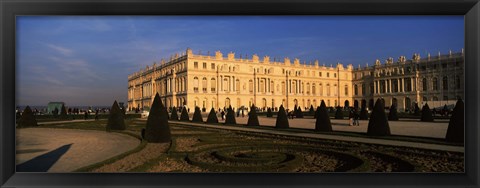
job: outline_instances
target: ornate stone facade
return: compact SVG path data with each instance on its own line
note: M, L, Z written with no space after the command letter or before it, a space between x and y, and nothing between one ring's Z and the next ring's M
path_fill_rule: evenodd
M266 56L261 59L256 55L249 59L236 58L234 53L230 52L226 57L218 50L214 56L194 54L190 48L184 54L172 56L168 61L163 60L158 64L154 64L140 71L128 76L128 109L139 108L149 109L155 95L158 91L166 107L178 106L186 106L192 109L197 106L208 110L212 107L216 109L231 106L237 109L243 106L248 107L254 103L258 108L277 107L283 105L288 109L292 109L296 105L303 107L318 106L323 99L327 106L353 106L368 102L367 107L373 107L373 101L379 98L384 98L387 107L396 102L400 111L409 110L415 102L422 103L428 100L430 106L441 106L452 103L459 96L464 98L464 52L434 56L421 59L420 54L416 54L408 61L404 55L394 62L393 58L388 58L383 65L378 59L373 66L355 68L351 65L344 66L340 64L325 66L317 62L301 64L299 59L291 60L287 57L281 63Z

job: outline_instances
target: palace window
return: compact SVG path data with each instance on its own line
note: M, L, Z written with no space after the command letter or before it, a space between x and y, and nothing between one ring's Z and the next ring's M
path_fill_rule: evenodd
M456 77L455 82L456 89L460 89L461 86L460 81L460 77L457 75L458 76L454 76Z
M358 95L358 85L355 84L354 87L354 95Z
M203 62L203 69L207 69L207 63L205 62Z
M211 81L211 92L215 92L216 90L216 82L215 78L212 78Z
M235 85L235 89L238 93L240 90L240 83L239 79L236 79Z
M194 68L197 69L198 69L198 62L194 62Z
M314 82L312 85L312 95L316 95L316 85Z
M435 78L433 78L432 85L433 85L433 89L434 91L438 90L438 80L435 76Z
M427 91L428 89L427 84L427 80L428 79L424 78L423 77L422 82L423 91ZM434 83L433 85L435 85Z
M443 78L443 90L448 90L448 78L449 77L445 76Z
M252 94L253 90L253 81L251 80L249 80L249 92L251 92Z
M322 96L323 96L323 87L321 83L319 85L319 95Z
M337 75L335 74L337 73L334 73L334 77L335 79Z
M327 77L331 76L330 75L327 71Z
M322 72L319 72L319 77L322 77Z
M198 90L199 85L198 87L199 84L199 81L197 77L194 77L193 88L194 86L194 92L198 92L199 88Z
M366 87L365 89L366 85L365 84L361 84L362 95L366 95Z
M202 80L202 90L205 94L207 91L207 79L205 76Z
M215 63L211 63L211 69L214 70L215 70Z

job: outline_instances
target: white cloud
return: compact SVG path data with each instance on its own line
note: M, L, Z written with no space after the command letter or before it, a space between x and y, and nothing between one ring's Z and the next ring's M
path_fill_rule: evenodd
M73 50L60 46L52 44L46 44L46 46L65 56L69 56L73 54Z

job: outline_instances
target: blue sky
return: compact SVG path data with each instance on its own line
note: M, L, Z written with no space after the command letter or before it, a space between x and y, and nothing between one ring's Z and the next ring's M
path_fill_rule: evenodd
M127 76L164 58L168 59L172 54L184 52L188 46L196 53L211 54L218 50L226 53L233 51L237 57L256 54L261 57L268 55L272 58L299 58L302 63L318 59L320 63L328 65L338 63L358 65L373 64L376 58L383 61L390 56L396 59L403 54L409 58L415 53L419 53L424 58L428 52L435 56L439 51L446 54L450 50L458 53L464 46L464 16L247 16L119 16L19 16L17 20L17 37L16 62L17 78L16 99L18 105L45 105L51 101L62 101L70 105L111 105L114 100L127 102Z

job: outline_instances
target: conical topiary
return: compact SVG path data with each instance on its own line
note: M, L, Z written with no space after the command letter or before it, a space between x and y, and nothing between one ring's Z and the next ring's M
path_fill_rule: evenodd
M30 107L28 105L24 110L18 122L17 123L17 127L19 128L34 127L38 126L36 119Z
M309 114L311 116L315 115L315 111L313 107L313 105L311 105L309 111L308 115Z
M174 107L173 106L172 111L170 116L170 120L173 120L178 121L178 116L177 109L178 108Z
M63 119L68 119L67 111L64 105L62 104L60 115L60 117L58 118Z
M249 116L248 119L247 126L257 126L261 125L259 123L258 117L256 113L256 112L257 111L252 109L256 109L255 105L253 104L251 107L252 110L250 111L248 115Z
M434 120L432 115L432 111L430 109L428 105L428 103L427 103L422 107L421 120L421 121L428 122L433 122Z
M397 109L395 105L393 103L391 107L390 106L390 111L388 116L388 120L391 121L397 121L399 120L397 112Z
M230 105L229 108L228 107L226 117L225 124L228 125L234 125L236 124L235 113ZM254 110L253 108L252 110Z
M419 116L420 114L420 110L417 103L415 103L414 110L414 114L415 116Z
M118 105L117 101L115 100L111 108L110 113L108 118L108 122L106 127L106 131L117 130L125 130L126 128L123 113Z
M303 113L300 106L299 105L295 111L295 117L298 118L303 118Z
M216 113L214 109L215 108L212 108L208 116L207 121L206 123L210 124L214 123L218 123L218 118Z
M190 121L188 113L186 108L184 107L183 106L181 114L180 121Z
M267 117L273 117L273 113L271 108L268 108L267 111Z
M192 122L204 123L203 122L203 120L200 109L197 105L197 107L195 107L195 110L192 118Z
M384 104L379 98L375 103L374 108L371 114L370 119L368 124L367 135L374 136L383 136L390 135L390 130L388 122L387 117L384 110Z
M463 100L459 99L456 104L453 110L452 115L450 119L446 135L446 140L450 142L464 142L464 125L465 127L464 118L464 104Z
M337 106L335 115L335 119L343 119L344 117L343 111L341 107L339 106Z
M167 110L163 105L160 98L157 92L153 101L147 120L145 131L145 141L152 143L163 143L171 141L171 134L169 125L168 120L168 114Z
M275 128L289 128L289 124L287 115L283 106L284 105L281 105L277 114L276 125L275 123Z
M55 119L56 118L58 117L59 110L56 106L55 108L52 112L52 113Z
M364 105L362 105L360 113L360 120L368 120L368 112L366 108L366 104Z
M323 100L322 99L321 106L317 108L317 114L315 126L315 130L317 131L328 132L332 131L332 128L330 118L328 114L326 106Z

